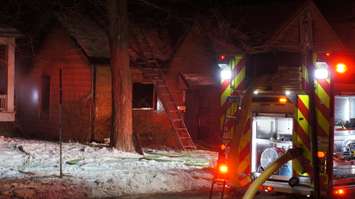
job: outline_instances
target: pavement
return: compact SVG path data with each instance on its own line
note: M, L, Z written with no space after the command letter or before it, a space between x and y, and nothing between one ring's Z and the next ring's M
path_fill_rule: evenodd
M209 199L209 193L170 193L168 194L157 194L143 195L123 196L118 199ZM294 199L288 195L281 195L276 193L274 194L261 193L256 196L255 199ZM240 196L232 196L228 195L223 198L225 199L239 199L242 197ZM212 199L221 199L221 194L217 193L213 195Z

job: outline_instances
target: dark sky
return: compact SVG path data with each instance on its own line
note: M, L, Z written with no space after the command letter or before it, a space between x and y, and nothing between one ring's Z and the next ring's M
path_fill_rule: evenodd
M98 16L104 14L104 7L96 4L99 2L103 3L105 0L18 0L1 0L2 4L0 8L0 24L8 24L15 27L27 36L35 37L45 31L53 17L53 13L66 9L73 9L86 7L92 16ZM265 4L289 1L303 1L301 0L127 0L129 5L129 11L131 18L135 17L135 20L149 20L153 23L157 21L162 22L162 20L171 20L180 24L192 22L192 15L200 14L208 16L208 12L213 8L219 8L223 13L223 8L231 6ZM333 22L339 21L350 20L354 20L355 1L351 0L314 0L327 19Z
M144 17L158 15L170 15L170 17L175 17L188 18L190 14L202 13L207 11L211 8L221 8L233 5L242 5L267 4L271 2L300 1L302 0L127 0L129 4L129 11L131 12L139 13ZM1 0L2 4L0 8L0 23L10 23L25 29L28 28L32 28L32 25L36 26L36 22L40 24L44 21L55 11L59 11L62 9L70 9L76 6L89 5L96 4L92 2L104 2L104 0L33 0L29 1L25 0ZM353 0L315 0L315 2L319 7L324 15L329 19L352 19L353 17L355 4Z

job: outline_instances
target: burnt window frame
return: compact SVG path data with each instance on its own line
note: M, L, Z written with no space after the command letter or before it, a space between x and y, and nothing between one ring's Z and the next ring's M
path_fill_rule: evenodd
M157 98L155 84L151 82L133 82L132 85L132 109L135 110L156 110L157 104L156 106L157 100ZM151 106L147 107L136 107L134 102L135 100L135 93L134 95L135 89L135 85L141 85L152 86L152 90L151 94L152 94Z

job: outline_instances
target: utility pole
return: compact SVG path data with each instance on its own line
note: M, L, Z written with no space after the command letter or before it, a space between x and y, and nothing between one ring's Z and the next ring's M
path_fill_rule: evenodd
M63 102L62 97L63 99L62 92L62 68L60 68L59 73L59 138L60 156L60 178L64 177L63 176L62 165L62 124L62 111L63 107L62 102Z

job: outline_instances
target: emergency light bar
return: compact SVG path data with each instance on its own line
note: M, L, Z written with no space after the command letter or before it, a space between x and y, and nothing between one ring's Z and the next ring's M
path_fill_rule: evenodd
M218 58L218 64L219 68L223 68L221 69L228 67L227 56L225 55L219 55Z
M220 75L221 81L230 80L232 77L232 73L231 69L227 66L228 67L224 67L220 72Z
M316 79L320 80L329 78L330 74L329 76L328 64L325 62L316 62L315 65L316 69L315 67L314 75L315 79Z

